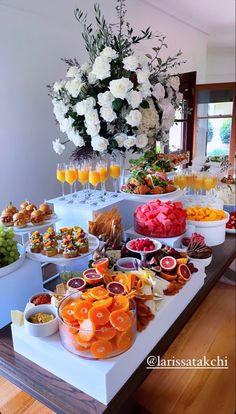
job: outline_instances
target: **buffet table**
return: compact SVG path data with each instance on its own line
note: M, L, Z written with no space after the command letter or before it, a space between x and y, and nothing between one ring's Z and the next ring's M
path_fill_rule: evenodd
M90 413L110 413L114 414L128 412L127 403L134 392L145 379L150 372L147 368L146 357L149 355L163 355L163 354L201 302L206 296L217 281L223 274L235 257L235 239L233 235L227 235L226 239L224 244L213 248L213 259L211 265L206 269L207 273L204 284L164 335L147 354L139 366L138 365L127 381L120 389L108 404L106 405L65 382L22 356L14 352L11 338L10 325L0 331L0 374L43 403L57 413L63 414Z

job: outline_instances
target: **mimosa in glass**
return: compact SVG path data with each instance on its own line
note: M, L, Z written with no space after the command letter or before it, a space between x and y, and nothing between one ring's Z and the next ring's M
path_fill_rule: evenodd
M93 195L94 193L94 201L90 204L95 205L97 205L97 199L96 201L97 191L96 193L97 186L100 182L100 176L99 172L94 168L96 167L90 167L89 174L89 183L93 186L94 190Z
M82 164L78 166L78 180L81 185L82 185L83 189L84 198L79 202L84 203L86 202L88 198L88 193L86 197L86 192L85 187L86 189L86 184L88 183L89 179L89 165L87 162L83 162Z
M70 164L66 166L65 175L65 180L70 186L71 192L71 196L73 192L73 184L74 184L76 180L78 175L75 165L72 163L70 163ZM72 199L67 202L72 203L73 203L73 198L70 198Z
M115 194L112 196L117 197L118 195L118 181L120 177L121 172L120 161L116 158L115 160L111 160L110 169L110 176L112 177L113 181L114 190Z
M63 163L59 163L58 165L57 163L57 167L56 176L57 180L62 184L62 198L61 196L60 200L65 200L64 184L65 182L65 173L66 165Z

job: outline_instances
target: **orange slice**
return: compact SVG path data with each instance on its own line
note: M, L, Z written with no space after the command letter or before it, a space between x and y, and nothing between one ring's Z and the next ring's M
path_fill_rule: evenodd
M84 348L86 349L90 348L92 342L90 341L86 341L82 340L79 334L79 332L75 337L76 341L76 345L80 345L79 346Z
M111 309L111 311L122 310L126 311L127 310L129 309L129 300L126 296L120 295L116 295L115 297L114 295L113 303Z
M91 294L91 295L94 299L101 300L106 299L109 295L108 291L103 287L100 286L93 288L90 290Z
M90 349L91 354L96 358L101 359L108 357L112 352L112 345L108 340L100 339L98 340L93 342Z
M121 273L117 275L114 279L115 281L120 283L124 285L126 287L128 287L130 283L129 284L129 279L128 275L124 273L124 274Z
M74 313L73 308L72 308L68 305L66 305L61 311L60 313L63 320L65 322L69 324L73 324L77 323L78 325L78 322L76 318Z
M88 313L88 318L96 325L104 325L108 323L110 314L109 310L105 307L97 306L95 306L90 309Z
M126 331L131 327L132 323L132 319L131 315L126 312L122 310L118 310L111 312L109 319L110 323L119 331Z
M111 306L113 302L113 298L111 297L106 298L108 299L98 300L100 301L95 301L93 304L94 307L102 306L103 307L107 307L107 308Z
M96 269L97 271L101 273L107 269L108 269L109 262L108 258L103 258L99 259L94 262L93 261L92 267Z
M94 323L89 319L84 319L82 323L81 321L80 328L80 330L77 336L78 336L78 340L80 340L83 342L89 342L92 338L94 336L95 330L96 328Z
M180 258L176 259L177 264L187 264L188 262L188 258L182 257L184 258Z
M73 310L76 318L80 321L82 321L88 317L88 313L92 306L92 304L90 301L82 300L75 305Z
M92 302L96 300L92 297L92 296L90 292L90 290L83 292L81 296L82 299L91 301Z
M116 341L117 347L119 350L124 351L130 348L133 342L134 338L134 336L131 330L125 332L123 332L116 337Z
M96 329L96 338L101 339L111 340L115 336L117 332L115 328L109 323L105 325L100 327L97 331Z

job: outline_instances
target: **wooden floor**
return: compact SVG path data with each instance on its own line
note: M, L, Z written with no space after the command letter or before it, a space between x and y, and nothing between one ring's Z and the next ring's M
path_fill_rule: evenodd
M235 364L234 356L235 344L235 288L229 285L225 285L219 282L210 293L198 310L184 328L163 357L164 358L200 358L206 355L208 359L218 355L222 357L228 356L229 370L157 370L152 372L147 379L137 391L135 397L138 402L153 414L203 414L207 412L214 412L214 414L235 414L235 397L234 390L236 389L234 368ZM4 379L0 377L0 414L52 414L54 413Z

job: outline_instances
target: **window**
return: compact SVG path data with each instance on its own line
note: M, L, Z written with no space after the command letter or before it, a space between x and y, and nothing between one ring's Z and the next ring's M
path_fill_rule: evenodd
M230 156L233 138L232 129L233 110L235 85L230 83L228 84L220 84L198 85L197 88L197 111L196 128L195 151L195 156L226 156L224 155Z

